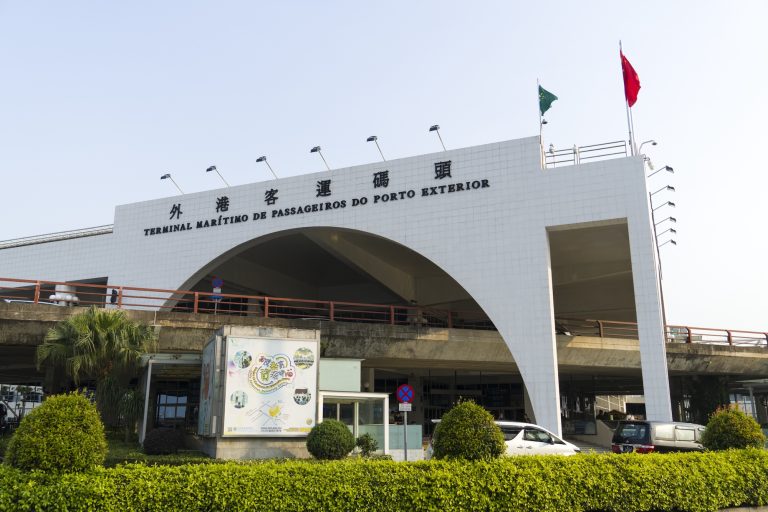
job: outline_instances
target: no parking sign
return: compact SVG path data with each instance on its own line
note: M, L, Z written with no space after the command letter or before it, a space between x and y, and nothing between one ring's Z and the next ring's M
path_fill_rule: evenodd
M400 405L400 411L404 414L403 423L403 436L404 460L408 461L407 450L407 417L408 413L411 409L411 404L414 398L415 394L414 388L408 384L401 384L396 391L396 397Z
M396 397L399 403L412 403L415 394L414 390L412 386L408 384L401 384L397 389L396 393Z

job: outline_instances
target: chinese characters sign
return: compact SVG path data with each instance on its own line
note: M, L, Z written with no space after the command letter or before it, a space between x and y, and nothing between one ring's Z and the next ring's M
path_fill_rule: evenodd
M334 184L339 178L316 180L313 185L314 200L307 203L285 205L284 200L280 202L279 188L269 188L260 192L261 198L258 200L271 209L258 209L254 211L252 205L246 212L229 196L215 197L210 206L212 216L207 218L198 218L188 222L185 218L182 203L173 203L168 210L169 219L178 223L144 228L144 236L152 236L169 233L233 225L299 215L313 214L321 212L425 198L447 194L462 193L490 188L490 179L474 179L460 181L454 177L456 169L452 160L434 162L431 183L420 187L397 189L396 178L388 169L373 172L368 182L374 193L370 195L358 195L351 197L339 197L333 194Z

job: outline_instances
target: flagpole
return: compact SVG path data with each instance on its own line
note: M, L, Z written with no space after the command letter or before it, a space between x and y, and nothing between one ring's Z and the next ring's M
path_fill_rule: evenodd
M629 107L630 124L632 133L632 141L633 155L637 153L637 149L636 142L634 125L632 109L633 108Z
M628 126L629 142L631 155L634 156L635 152L631 112L626 95L626 88L624 76L624 71L623 60L622 62L621 57L623 54L623 50L621 40L619 42L620 47L620 62L622 66L622 81L625 91L625 104L627 119Z
M539 139L540 143L540 156L542 168L546 168L545 161L543 145L543 130L542 117L540 105L540 83L537 77L537 87L536 91L537 103L537 108L539 120L540 135Z

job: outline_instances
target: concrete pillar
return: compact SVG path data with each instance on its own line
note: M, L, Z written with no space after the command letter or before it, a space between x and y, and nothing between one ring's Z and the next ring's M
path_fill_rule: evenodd
M498 301L482 305L493 321L507 345L517 365L530 400L532 410L536 423L561 437L560 399L554 318L550 254L547 232L542 229L536 237L522 246L517 247L509 262L509 267L521 267L507 277L507 281L497 276L495 287L499 290Z
M640 348L641 366L647 419L659 421L672 421L672 412L664 333L664 324L661 306L661 294L656 257L656 250L651 227L645 223L651 223L650 216L641 220L637 217L629 219L628 226L632 271Z

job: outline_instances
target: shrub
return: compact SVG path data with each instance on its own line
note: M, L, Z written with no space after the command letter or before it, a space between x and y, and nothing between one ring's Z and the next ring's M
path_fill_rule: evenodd
M314 458L325 460L336 460L341 459L348 455L355 447L355 439L353 435L345 424L336 420L326 420L314 426L307 437L307 448Z
M750 449L718 452L651 455L629 454L624 455L604 454L571 457L539 456L502 458L490 461L434 461L409 463L355 459L318 463L314 461L267 461L252 463L215 463L180 466L150 466L138 464L86 473L49 475L23 472L0 465L0 510L136 511L167 510L190 512L217 510L257 510L284 511L309 510L416 511L530 510L543 512L613 511L634 512L655 510L710 511L732 507L768 504L768 487L765 483L768 467L768 451Z
M106 456L107 448L103 425L95 406L83 395L78 393L72 393L61 395L51 396L42 404L24 417L8 445L5 460L6 464L25 470L37 469L50 472L70 471L75 472L88 471L102 464Z
M434 457L438 459L453 459L458 458L470 460L485 460L497 458L505 452L506 447L503 434L500 429L494 422L492 415L482 407L471 401L463 401L456 405L444 415L434 432L433 441Z
M184 447L184 434L181 430L165 429L155 429L148 432L145 437L143 445L143 450L145 454L152 455L163 455L174 454Z
M10 439L10 436L6 436L0 435L0 459L2 459L7 449L8 444Z
M378 444L376 440L368 432L359 437L356 442L356 445L361 451L362 456L366 458L370 457L378 448Z
M730 407L719 408L712 414L702 437L702 444L709 450L723 450L731 448L746 448L750 447L759 448L763 447L766 439L758 423L752 418L734 406Z

